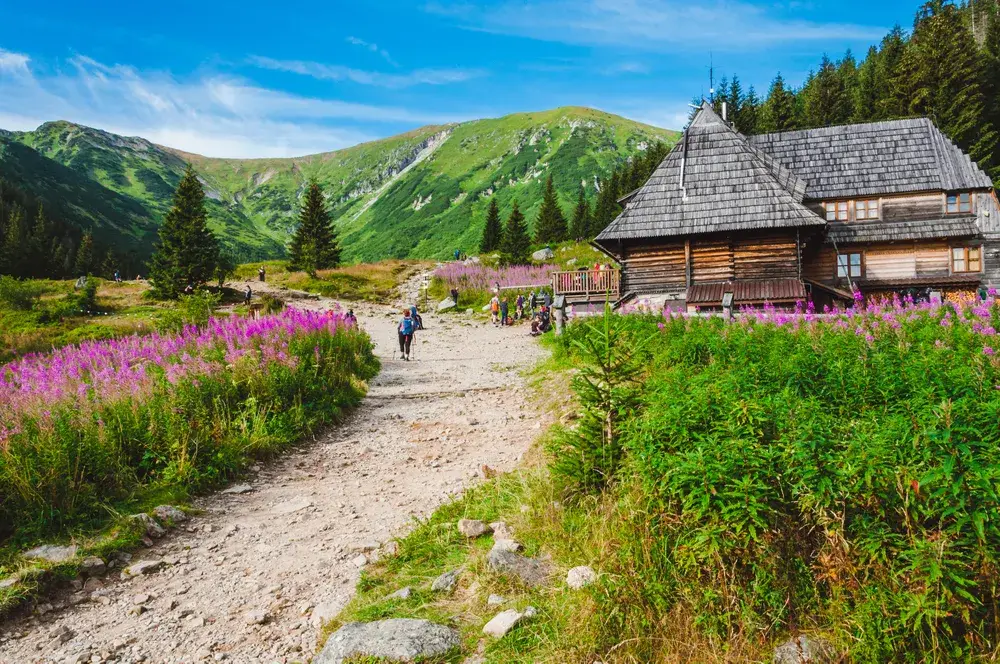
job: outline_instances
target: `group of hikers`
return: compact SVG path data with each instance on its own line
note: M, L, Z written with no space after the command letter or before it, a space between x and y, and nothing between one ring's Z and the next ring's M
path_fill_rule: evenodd
M511 316L509 302L507 296L501 296L499 282L494 287L494 294L489 304L493 326L506 326L513 325L516 321L531 318L531 334L535 336L545 333L550 329L552 324L551 315L552 298L549 292L544 290L539 292L531 291L527 298L521 292L517 296L514 303L514 312Z

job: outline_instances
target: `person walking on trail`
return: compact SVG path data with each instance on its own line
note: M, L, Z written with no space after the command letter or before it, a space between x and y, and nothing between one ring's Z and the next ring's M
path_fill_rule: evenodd
M531 291L528 300L530 315L534 316L537 305L537 295L535 291Z
M524 318L525 298L523 294L519 294L516 299L515 306L515 319L520 320Z
M357 319L353 311L353 309L349 309L344 319L347 324L351 326L357 326Z
M258 271L258 275L260 283L261 282L265 282L266 280L266 274L264 266L260 266Z
M500 306L500 314L501 326L505 326L508 325L508 318L509 308L508 301L506 297L501 299Z
M403 311L403 317L398 326L398 336L400 351L403 361L409 361L412 342L416 328L416 323L412 317L411 310L407 309Z
M490 302L490 307L492 323L497 326L500 309L500 304L498 296L494 295Z
M415 324L415 329L420 330L424 329L422 318L418 313L416 305L412 304L410 307L410 313L413 320Z
M244 304L249 307L252 297L252 290L249 284L246 284L246 289L244 295Z

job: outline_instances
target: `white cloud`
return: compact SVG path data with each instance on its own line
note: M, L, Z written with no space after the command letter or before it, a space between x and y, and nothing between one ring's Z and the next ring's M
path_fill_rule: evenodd
M359 46L379 55L387 62L395 67L400 66L390 55L385 49L379 48L378 45L353 36L347 37L347 42L353 45Z
M485 7L470 4L444 5L433 0L424 7L428 12L451 18L465 28L527 37L542 40L588 45L611 45L665 51L695 47L714 51L759 49L778 44L815 41L872 40L881 38L886 32L883 27L838 23L824 23L773 15L774 5L758 6L742 0L717 0L705 3L692 3L685 0L543 0L530 4L512 0Z
M0 128L29 130L48 120L64 119L126 135L137 135L181 150L219 157L266 157L295 156L337 149L375 138L366 128L375 123L436 124L461 118L414 112L406 109L300 96L255 85L240 78L215 75L184 82L166 73L141 72L129 66L104 64L82 55L69 60L70 67L42 76L33 74L30 68L0 67Z
M0 72L5 72L15 74L29 74L29 69L28 65L30 58L26 55L0 49Z
M298 74L324 80L349 81L359 84L390 88L404 88L423 84L428 85L439 85L463 82L483 75L482 70L454 69L419 69L406 74L390 74L361 70L339 65L331 65L307 61L289 60L281 60L260 56L252 56L249 61L256 66L266 69Z

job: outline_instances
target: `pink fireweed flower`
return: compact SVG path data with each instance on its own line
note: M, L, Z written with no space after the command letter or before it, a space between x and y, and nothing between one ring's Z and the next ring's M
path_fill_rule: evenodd
M991 357L995 355L995 349L989 346L984 346L983 349L983 354L984 354Z

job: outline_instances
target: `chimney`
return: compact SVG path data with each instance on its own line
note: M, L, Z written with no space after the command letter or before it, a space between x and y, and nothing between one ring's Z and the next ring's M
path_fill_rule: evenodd
M724 122L728 121L727 114L727 102L723 101L722 104L722 119Z

